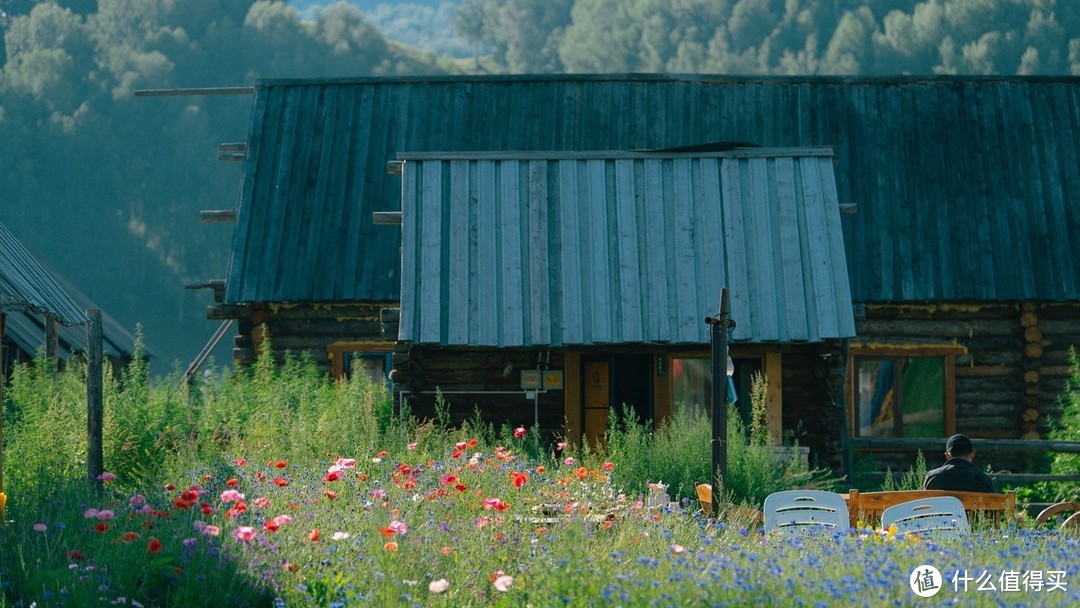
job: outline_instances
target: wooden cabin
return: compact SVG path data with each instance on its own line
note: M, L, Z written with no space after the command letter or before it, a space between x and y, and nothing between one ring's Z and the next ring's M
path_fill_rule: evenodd
M5 315L2 339L2 364L0 378L7 378L14 364L31 362L40 352L54 358L61 368L69 358L87 352L86 310L97 308L91 300L67 281L46 268L0 223L0 311ZM130 362L134 354L135 337L107 314L102 313L102 353L117 372Z
M482 401L494 420L533 422L571 432L584 421L570 404L589 401L588 373L566 374L567 368L607 370L609 402L645 375L671 372L685 343L645 349L636 341L583 345L579 352L531 346L471 351L467 370L452 351L457 345L414 341L403 293L409 255L431 255L424 238L412 241L418 251L403 249L402 230L372 221L402 210L403 176L387 172L387 163L426 153L606 153L672 149L710 141L751 142L767 148L830 148L838 207L851 212L839 215L856 336L846 339L759 341L738 329L732 334L736 376L757 364L768 372L783 433L811 447L816 461L839 467L845 443L872 450L873 441L887 437L943 437L954 430L978 437L1033 438L1044 434L1064 383L1068 348L1080 342L1080 180L1076 159L1080 157L1080 79L1021 77L743 77L676 75L547 75L278 80L257 82L238 205L232 255L220 302L210 307L210 317L240 320L234 353L237 362L250 361L268 330L276 349L308 352L335 374L349 373L348 361L360 360L374 377L396 368L394 389L399 395L461 385L454 409L468 416L481 390L517 392L513 399L492 393ZM535 385L535 370L563 370L561 399L553 389L530 400L520 398L523 384ZM694 241L675 242L658 251L638 242L643 260L702 255ZM382 322L401 308L400 336ZM792 288L775 273L774 292ZM583 281L606 277L591 266ZM507 259L497 258L495 268L505 278ZM593 191L604 194L612 183L607 177ZM600 235L600 242L622 242L615 234ZM697 359L703 352L697 341L688 358ZM775 175L749 181L767 187Z

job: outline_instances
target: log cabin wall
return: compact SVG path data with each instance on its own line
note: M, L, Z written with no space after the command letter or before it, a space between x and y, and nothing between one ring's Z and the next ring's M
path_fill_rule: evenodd
M844 449L842 436L837 430L845 428L843 403L843 343L834 340L826 343L793 347L783 352L782 383L784 445L793 443L810 448L810 465L840 470L843 465Z
M339 345L363 344L366 350L376 349L391 352L394 344L392 335L390 340L385 340L380 321L380 310L388 305L384 303L302 303L298 304L254 304L244 307L243 314L231 311L238 319L238 332L234 339L233 359L235 364L243 366L253 364L268 334L277 359L281 361L286 351L296 354L307 352L318 366L329 374L334 372L334 357Z
M401 343L394 352L393 377L396 388L408 402L412 414L421 420L435 417L436 390L444 391L443 397L449 408L452 427L471 419L478 409L483 420L498 429L504 425L531 427L537 421L542 440L551 441L565 436L564 390L553 390L538 393L539 420L535 421L534 401L526 398L521 386L521 370L563 370L562 352L532 349L506 349L502 350L428 347L412 347Z
M852 346L894 345L915 347L953 344L961 349L955 360L955 431L977 438L1012 439L1045 439L1049 420L1060 414L1060 400L1069 371L1069 349L1080 345L1080 303L1003 302L998 303L866 304L864 314L856 317L858 337L850 341ZM1039 464L1024 454L994 453L991 465L996 470L1024 470ZM876 454L877 458L897 471L907 469L914 461L914 455ZM926 454L928 467L938 466L942 459L940 453Z

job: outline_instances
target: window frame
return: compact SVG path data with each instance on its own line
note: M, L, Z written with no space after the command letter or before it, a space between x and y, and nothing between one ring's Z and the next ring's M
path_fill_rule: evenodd
M940 358L944 359L944 436L948 437L956 433L956 357L965 353L967 349L958 345L925 345L876 344L874 345L849 346L847 359L846 386L848 426L849 437L864 439L875 439L875 437L866 437L859 434L859 430L856 391L856 358L913 358L917 357Z
M363 357L384 357L385 385L389 387L389 375L392 370L392 361L393 343L373 341L349 341L329 344L327 348L328 357L331 362L333 379L342 380L347 378L344 363L346 352Z

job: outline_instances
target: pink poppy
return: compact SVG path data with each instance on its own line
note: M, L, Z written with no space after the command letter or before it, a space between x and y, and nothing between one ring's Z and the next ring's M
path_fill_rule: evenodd
M495 589L501 592L506 592L510 590L513 585L514 580L512 576L503 574L495 579L493 583Z
M33 530L37 532L44 532L48 529L47 525L46 525L42 523L38 523L33 525Z
M254 505L260 508L269 508L270 504L271 504L269 498L265 497L258 497L253 500Z
M445 578L436 580L430 582L428 587L430 592L435 593L441 593L445 591L449 588L450 584Z
M392 520L388 526L389 529L393 532L403 536L407 534L408 530L407 526L404 522L396 520Z
M110 510L99 510L96 516L99 520L110 520L115 517L115 513Z
M97 517L98 511L96 508L89 508L84 511L84 518L90 519Z
M245 495L236 490L229 489L222 492L221 496L221 500L226 503L244 500Z
M525 436L527 433L526 429L520 426L515 428L513 433L515 439L519 439Z
M253 540L256 536L256 532L254 528L250 526L239 526L233 533L234 537L241 541L247 542Z
M355 459L349 458L340 458L334 463L339 467L343 469L350 469L356 467L357 463Z

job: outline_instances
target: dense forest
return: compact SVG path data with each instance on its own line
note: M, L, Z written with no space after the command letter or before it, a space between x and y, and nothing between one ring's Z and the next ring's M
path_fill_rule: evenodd
M303 3L302 9L279 0L0 0L0 220L41 258L129 328L142 322L160 373L192 358L215 328L204 316L210 292L185 291L182 285L225 276L232 224L199 224L198 210L233 208L240 180L240 164L217 161L217 144L246 140L250 95L135 96L136 90L247 86L261 78L468 73L595 72L659 72L809 75L967 74L1080 75L1080 3L1069 0L487 0L338 3ZM436 35L431 29L444 21L450 29Z

